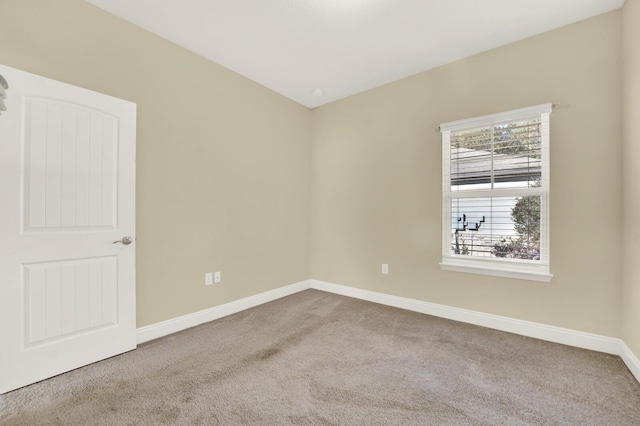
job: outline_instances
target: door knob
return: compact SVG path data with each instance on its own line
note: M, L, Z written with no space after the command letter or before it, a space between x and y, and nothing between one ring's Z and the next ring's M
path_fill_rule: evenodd
M131 244L133 242L133 238L129 236L126 236L121 239L123 240L114 241L113 244L120 243L127 245Z

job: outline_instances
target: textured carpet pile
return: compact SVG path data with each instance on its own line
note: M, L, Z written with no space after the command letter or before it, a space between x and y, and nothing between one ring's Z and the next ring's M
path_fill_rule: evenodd
M560 345L312 290L306 291L141 345L136 350L0 396L0 424L7 425L386 425L640 425L640 386L619 357Z

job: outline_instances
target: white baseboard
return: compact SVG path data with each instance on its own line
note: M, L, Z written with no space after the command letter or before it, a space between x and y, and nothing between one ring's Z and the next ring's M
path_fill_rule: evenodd
M611 354L620 355L620 348L621 340L604 336L526 321L442 305L349 287L311 279L311 288L334 293L408 310L476 325L572 346Z
M640 360L622 340L621 342L621 351L620 355L622 359L625 363L629 369L640 383Z
M291 295L310 288L309 280L307 280L238 300L214 307L143 327L137 329L137 343L139 344L177 332L195 326L233 314L283 297Z
M251 308L310 288L385 305L503 331L548 341L620 356L634 376L640 382L640 361L627 345L620 339L495 315L406 298L310 279L218 306L137 329L137 342L142 343Z

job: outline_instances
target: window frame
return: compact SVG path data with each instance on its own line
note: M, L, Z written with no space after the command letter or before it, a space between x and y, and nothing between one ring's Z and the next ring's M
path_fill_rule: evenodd
M504 112L444 123L439 126L442 134L443 164L443 180L442 261L440 265L443 270L506 277L536 281L549 282L553 276L550 272L549 216L550 172L549 150L550 140L550 117L553 107L551 103L538 105ZM518 189L483 189L459 191L451 191L451 132L478 129L532 119L539 119L541 134L541 186ZM489 257L475 257L452 253L451 242L451 233L452 225L451 206L452 200L466 198L517 197L529 195L540 196L540 260L527 260Z

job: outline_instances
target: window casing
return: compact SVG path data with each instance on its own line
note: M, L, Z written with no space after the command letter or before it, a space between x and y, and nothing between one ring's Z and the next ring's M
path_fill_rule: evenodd
M443 156L443 248L442 269L541 281L551 281L549 254L549 116L552 110L551 103L537 106L442 124Z

